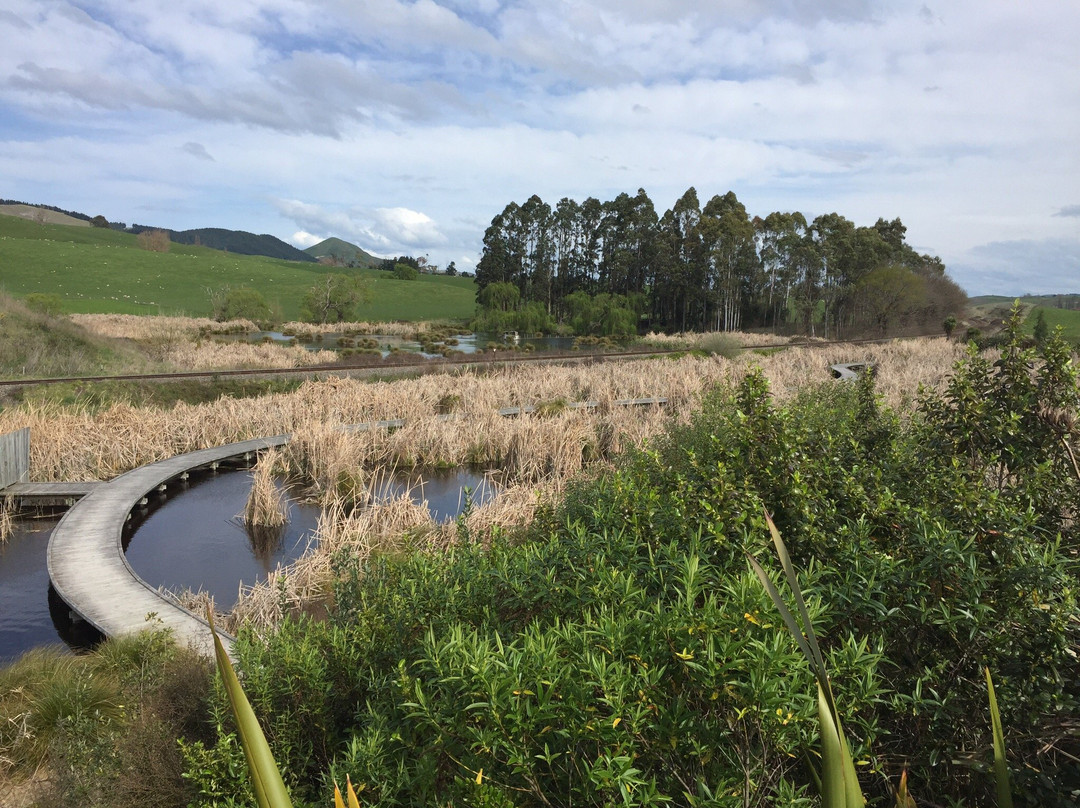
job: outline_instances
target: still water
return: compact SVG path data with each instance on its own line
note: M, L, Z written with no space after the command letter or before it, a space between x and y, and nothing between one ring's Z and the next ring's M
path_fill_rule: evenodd
M14 532L7 542L0 545L0 664L10 661L36 646L63 642L74 648L87 648L101 637L86 623L71 621L67 607L51 589L47 569L47 548L49 537L59 520L59 516L41 519L21 519L16 522Z
M287 565L303 555L314 535L320 511L318 506L289 501L289 522L278 535L251 535L239 518L251 488L252 478L250 472L231 472L210 476L189 484L186 489L161 499L158 505L135 515L126 551L128 561L139 576L153 586L163 586L173 591L202 589L211 594L221 609L234 605L241 585L251 586L280 565ZM446 474L389 477L375 488L376 500L397 497L407 490L414 502L428 501L429 511L437 522L459 515L463 504L463 488L473 489L472 500L479 505L491 498L497 489L482 473L461 468Z
M192 479L185 484L171 484L168 493L151 498L146 508L134 511L124 536L127 559L138 575L153 586L209 591L221 609L234 604L241 584L252 585L278 566L290 563L305 552L317 526L319 507L289 502L289 525L272 540L254 541L236 517L243 509L251 487L251 472L234 470ZM83 621L72 621L69 610L50 587L47 569L47 544L53 528L59 520L58 516L45 519L19 519L9 541L0 545L0 664L13 660L33 647L61 642L76 650L91 647L101 636ZM415 503L426 501L435 521L455 518L464 507L466 486L475 505L483 504L498 494L498 485L481 471L458 469L446 473L401 475L383 480L375 489L376 500L395 497L407 490Z

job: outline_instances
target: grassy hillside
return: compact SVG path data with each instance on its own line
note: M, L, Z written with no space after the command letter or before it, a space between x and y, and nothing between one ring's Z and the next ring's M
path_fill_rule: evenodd
M42 224L0 214L0 288L19 297L35 292L59 294L67 312L136 313L180 313L203 317L211 314L207 289L247 286L260 290L272 305L278 305L284 319L295 319L299 314L301 297L327 269L319 265L240 255L190 245L172 244L169 253L155 253L138 248L135 235L104 229ZM378 321L438 319L465 319L472 316L475 306L475 288L471 278L423 276L414 281L400 281L374 269L348 270L373 281L373 302L358 308L358 318Z
M1037 306L1032 308L1025 320L1025 332L1032 333L1039 310L1043 313L1044 319L1048 327L1052 332L1058 326L1062 327L1064 339L1074 344L1080 343L1080 310L1073 310L1063 309L1047 306Z
M356 245L337 238L330 238L304 250L304 252L316 259L324 257L331 257L340 260L345 263L354 263L358 266L365 267L376 267L381 263L381 259L375 257Z

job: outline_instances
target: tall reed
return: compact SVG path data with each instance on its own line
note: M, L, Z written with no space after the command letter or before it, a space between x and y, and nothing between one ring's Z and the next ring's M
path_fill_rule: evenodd
M245 525L270 528L283 527L288 521L288 506L281 490L275 482L275 472L280 462L280 451L276 449L269 449L260 457L253 474L252 486L241 518Z

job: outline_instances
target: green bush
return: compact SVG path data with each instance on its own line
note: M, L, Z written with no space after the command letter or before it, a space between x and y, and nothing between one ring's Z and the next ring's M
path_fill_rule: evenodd
M32 311L54 317L58 316L63 313L64 301L59 295L52 293L30 293L24 298L24 302L28 308Z
M762 507L769 507L790 549L825 656L864 789L872 799L887 800L905 765L919 804L990 805L993 792L983 666L994 671L1020 805L1073 805L1080 791L1079 745L1071 729L1080 719L1080 685L1075 672L1080 616L1076 601L1077 478L1068 455L1078 391L1066 348L1052 338L1038 355L1023 347L1014 325L1011 340L996 366L971 353L946 389L903 418L880 406L869 373L856 385L833 384L805 391L783 407L773 403L762 375L751 372L735 390L717 390L691 419L601 474L576 482L558 507L542 512L525 534L497 537L487 549L469 540L444 552L336 561L335 611L327 622L292 621L264 640L243 633L238 645L249 695L298 800L316 801L348 773L371 805L487 804L678 805L815 804L810 767L817 737L812 675L744 558L748 551L775 574ZM229 779L239 760L235 741L223 725L216 746L192 747L188 774L208 803L246 800Z

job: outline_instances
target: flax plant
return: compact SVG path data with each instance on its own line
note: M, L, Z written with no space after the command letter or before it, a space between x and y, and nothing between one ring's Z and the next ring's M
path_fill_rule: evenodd
M865 799L858 782L853 759L843 729L822 654L786 547L770 515L765 515L775 548L802 622L802 629L769 576L752 556L748 556L751 565L778 610L785 625L809 663L817 681L817 704L822 748L821 753L822 761L819 781L823 808L864 808Z
M292 802L268 743L214 626L213 613L208 610L207 615L214 642L216 664L223 683L236 724L259 808L292 808ZM349 808L359 808L359 802L350 779L347 778L347 795ZM334 808L346 808L341 793L336 783L334 789Z

